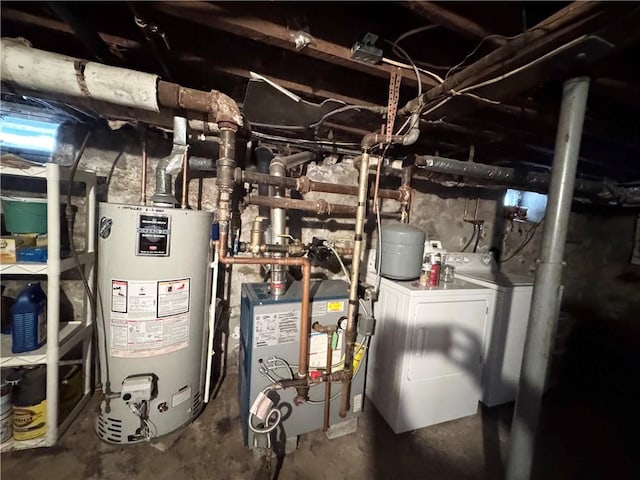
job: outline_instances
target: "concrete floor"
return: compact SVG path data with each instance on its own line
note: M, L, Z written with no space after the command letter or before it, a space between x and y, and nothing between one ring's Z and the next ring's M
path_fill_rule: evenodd
M320 431L301 436L297 452L285 457L281 465L274 463L270 472L265 472L260 461L243 447L236 396L236 366L232 364L217 397L195 422L162 443L163 451L151 445L114 446L101 442L93 432L93 422L97 404L95 400L65 434L56 448L9 453L2 456L2 480L81 479L94 480L149 479L157 480L196 479L258 479L303 480L372 479L377 480L432 479L436 480L479 479L501 479L507 452L512 405L480 410L478 415L395 436L372 406L367 403L357 433L330 441ZM568 356L565 382L545 399L534 479L640 479L640 451L637 433L639 429L637 373L639 364L636 347L625 353L617 342L615 349L607 350L606 334L595 332L573 342L574 353Z

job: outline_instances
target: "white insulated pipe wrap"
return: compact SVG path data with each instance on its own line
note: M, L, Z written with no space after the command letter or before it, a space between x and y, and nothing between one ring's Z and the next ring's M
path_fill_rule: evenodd
M122 68L109 66L76 58L35 49L19 41L4 38L0 41L1 51L1 79L32 90L46 91L58 94L76 97L84 97L128 107L132 107L155 112L159 111L157 99L157 84L159 76Z

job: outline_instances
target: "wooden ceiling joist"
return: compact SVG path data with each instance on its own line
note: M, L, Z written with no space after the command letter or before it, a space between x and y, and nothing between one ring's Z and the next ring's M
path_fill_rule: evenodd
M429 21L467 37L482 39L486 38L488 42L498 46L502 45L507 41L500 36L495 36L480 25L468 19L442 7L430 1L418 0L402 1L400 3L413 12Z
M203 2L186 2L159 2L154 4L154 8L166 14L193 22L208 28L219 30L290 51L297 51L292 36L295 32L285 27L264 19L250 16L238 16L219 5ZM375 65L361 62L351 59L351 52L349 48L318 38L313 37L312 42L297 52L309 57L356 71L381 78L388 79L395 67L383 64ZM403 70L406 84L416 86L416 75L410 70ZM421 79L424 85L434 86L438 83L429 77L423 75Z
M2 15L3 19L15 22L42 28L51 31L73 35L74 33L71 27L64 22L49 18L38 16L8 7L2 6ZM98 32L98 36L108 45L119 49L137 49L141 47L140 42L135 41L101 32Z

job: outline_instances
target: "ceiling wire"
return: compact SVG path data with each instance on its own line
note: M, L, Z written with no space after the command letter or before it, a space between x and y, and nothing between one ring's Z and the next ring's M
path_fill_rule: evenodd
M432 112L449 101L456 96L466 94L470 91L495 83L510 77L539 63L548 58L583 40L587 36L585 35L566 43L528 63L514 69L504 74L498 76L461 89L460 90L450 89L441 95L452 95L445 98L437 104L425 111L420 112L422 116ZM493 102L495 101L484 98L483 100Z

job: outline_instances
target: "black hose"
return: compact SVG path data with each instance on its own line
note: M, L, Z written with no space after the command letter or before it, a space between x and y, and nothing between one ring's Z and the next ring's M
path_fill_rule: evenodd
M464 252L469 246L472 242L476 234L477 229L477 225L475 224L473 224L473 231L472 235L466 245L462 248L461 252Z
M477 231L476 239L473 250L473 253L476 253L480 238L481 230L481 228L478 224L476 232Z

